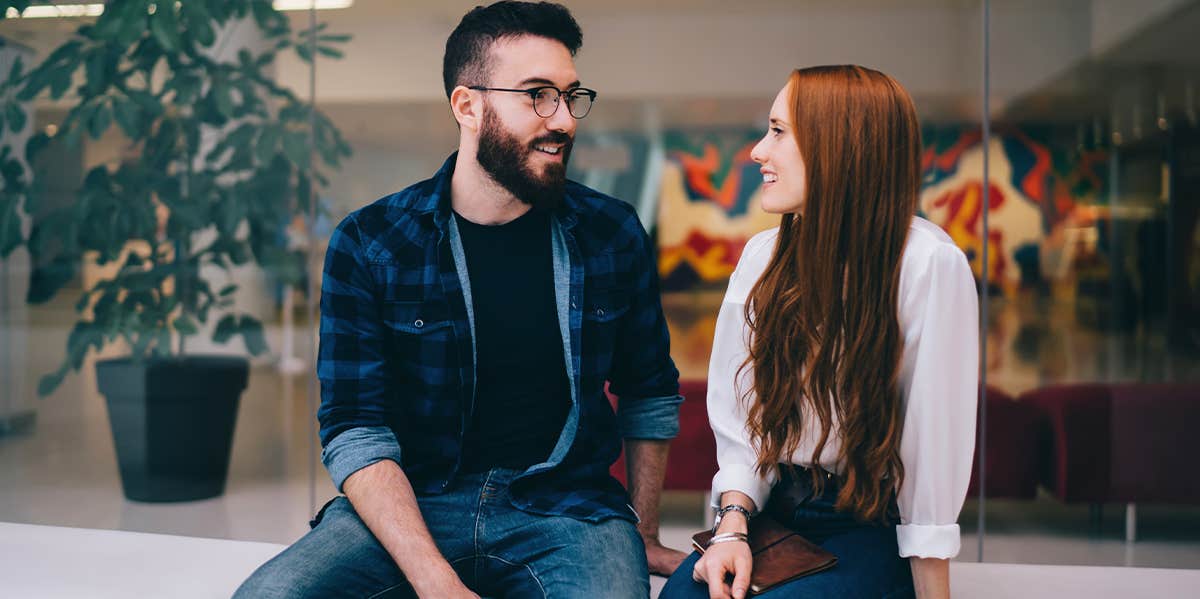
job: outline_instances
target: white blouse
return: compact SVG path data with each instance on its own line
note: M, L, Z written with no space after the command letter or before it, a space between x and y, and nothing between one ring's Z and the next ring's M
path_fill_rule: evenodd
M904 404L904 418L900 454L906 474L896 496L901 520L896 530L901 557L951 558L960 551L960 531L956 522L967 491L975 442L978 372L978 306L973 276L964 254L938 226L914 216L902 260L898 314L904 344L899 384ZM732 276L718 316L709 371L708 413L715 436L719 469L713 480L712 499L715 507L725 491L736 490L747 494L761 510L778 476L761 477L755 473L756 454L746 429L747 409L739 397L752 386L752 370L747 366L735 387L735 376L746 358L749 330L744 317L744 306L751 289L766 268L776 244L778 228L759 233L748 242ZM812 417L791 462L809 468L820 424ZM818 463L825 470L841 473L842 465L836 459L841 441L836 422Z

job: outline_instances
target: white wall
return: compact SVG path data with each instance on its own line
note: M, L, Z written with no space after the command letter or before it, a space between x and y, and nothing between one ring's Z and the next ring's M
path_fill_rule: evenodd
M1135 33L1149 24L1188 3L1188 0L1091 0L1091 54L1100 54L1111 48L1128 36Z
M606 99L697 97L717 98L771 96L793 67L833 63L856 63L877 68L896 76L916 97L969 99L978 96L981 84L980 6L972 2L851 4L806 3L780 10L726 8L675 12L632 8L624 12L579 10L577 16L584 31L584 46L577 62L585 84L602 91ZM346 57L340 61L322 60L318 63L317 96L321 103L440 100L443 96L440 69L445 40L457 21L435 11L375 14L354 9L318 13L320 20L330 22L330 31L354 33L354 40L345 45ZM1020 95L1086 57L1095 46L1092 2L1085 0L1009 0L992 2L992 90L1001 101ZM1098 19L1108 37L1130 32L1158 13L1124 10L1103 6ZM280 82L307 96L309 67L291 55L282 57L277 72ZM307 16L295 15L297 27L306 23ZM1182 0L1155 0L1165 6Z

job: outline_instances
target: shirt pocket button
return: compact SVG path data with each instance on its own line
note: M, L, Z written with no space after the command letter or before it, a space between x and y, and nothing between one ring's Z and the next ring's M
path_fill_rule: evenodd
M425 324L423 320L419 319L418 319L414 321L413 326L417 328L422 328Z

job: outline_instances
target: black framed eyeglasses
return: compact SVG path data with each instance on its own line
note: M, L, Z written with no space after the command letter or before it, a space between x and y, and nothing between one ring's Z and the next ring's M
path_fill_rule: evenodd
M575 119L582 119L587 116L597 95L596 91L585 88L575 88L564 91L552 86L543 86L526 89L497 88L481 86L469 86L468 89L480 91L494 91L527 94L533 102L533 110L539 117L548 118L554 115L558 108L561 97L565 96L568 110Z

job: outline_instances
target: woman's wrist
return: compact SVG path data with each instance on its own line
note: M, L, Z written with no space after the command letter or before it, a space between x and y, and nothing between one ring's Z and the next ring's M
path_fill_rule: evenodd
M728 510L722 514L714 530L714 534L731 533L748 533L748 518L744 512L736 510Z

